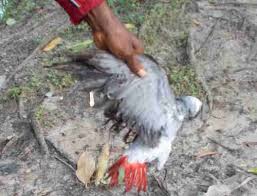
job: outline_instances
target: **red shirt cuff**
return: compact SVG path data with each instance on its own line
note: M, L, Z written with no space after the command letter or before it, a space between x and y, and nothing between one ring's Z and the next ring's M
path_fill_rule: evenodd
M89 11L99 6L104 0L56 0L64 9L69 15L70 17L71 22L74 24L79 24L85 17Z

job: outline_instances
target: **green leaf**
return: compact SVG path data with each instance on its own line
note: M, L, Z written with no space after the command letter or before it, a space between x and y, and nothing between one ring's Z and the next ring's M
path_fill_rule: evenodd
M257 167L255 168L248 169L248 172L253 174L257 175Z

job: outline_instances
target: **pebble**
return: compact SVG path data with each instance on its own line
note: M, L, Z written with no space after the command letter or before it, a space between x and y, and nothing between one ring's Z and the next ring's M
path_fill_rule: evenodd
M6 76L4 75L0 75L0 90L6 87Z
M53 92L49 91L51 92L46 93L45 96L48 97L48 98L53 96Z

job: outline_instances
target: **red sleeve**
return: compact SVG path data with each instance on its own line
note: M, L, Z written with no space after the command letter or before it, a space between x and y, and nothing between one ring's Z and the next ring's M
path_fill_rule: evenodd
M69 15L70 17L71 22L74 24L79 24L83 19L89 11L100 5L104 0L56 0L64 9Z

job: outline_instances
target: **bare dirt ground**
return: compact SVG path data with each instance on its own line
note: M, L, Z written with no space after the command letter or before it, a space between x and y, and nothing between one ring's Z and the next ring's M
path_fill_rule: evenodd
M157 178L150 175L148 191L139 195L217 196L257 196L257 176L247 170L257 167L257 54L257 3L252 0L210 1L198 0L183 4L178 8L168 1L156 4L149 12L139 30L139 35L145 42L147 53L152 54L169 73L177 65L194 70L207 95L202 96L193 84L186 94L197 93L205 103L203 110L199 117L185 124L174 142L172 152L164 170L158 174ZM112 147L110 163L120 154L125 146L123 140L124 132L117 133L110 130L110 124L104 125L106 119L100 106L90 108L89 103L89 93L67 75L60 75L45 67L64 60L61 54L62 49L77 41L89 39L87 27L70 28L66 14L52 2L44 6L13 26L0 25L0 163L0 195L6 196L17 195L49 195L53 196L88 195L138 195L135 191L124 193L124 188L120 186L112 189L103 184L97 187L93 185L86 189L76 178L74 170L79 154L84 150L89 151L94 157L98 156L101 147L105 142L110 142ZM41 52L42 46L57 35L63 38L63 43L54 52L46 53ZM187 79L185 75L179 83ZM107 141L110 134L111 142Z

